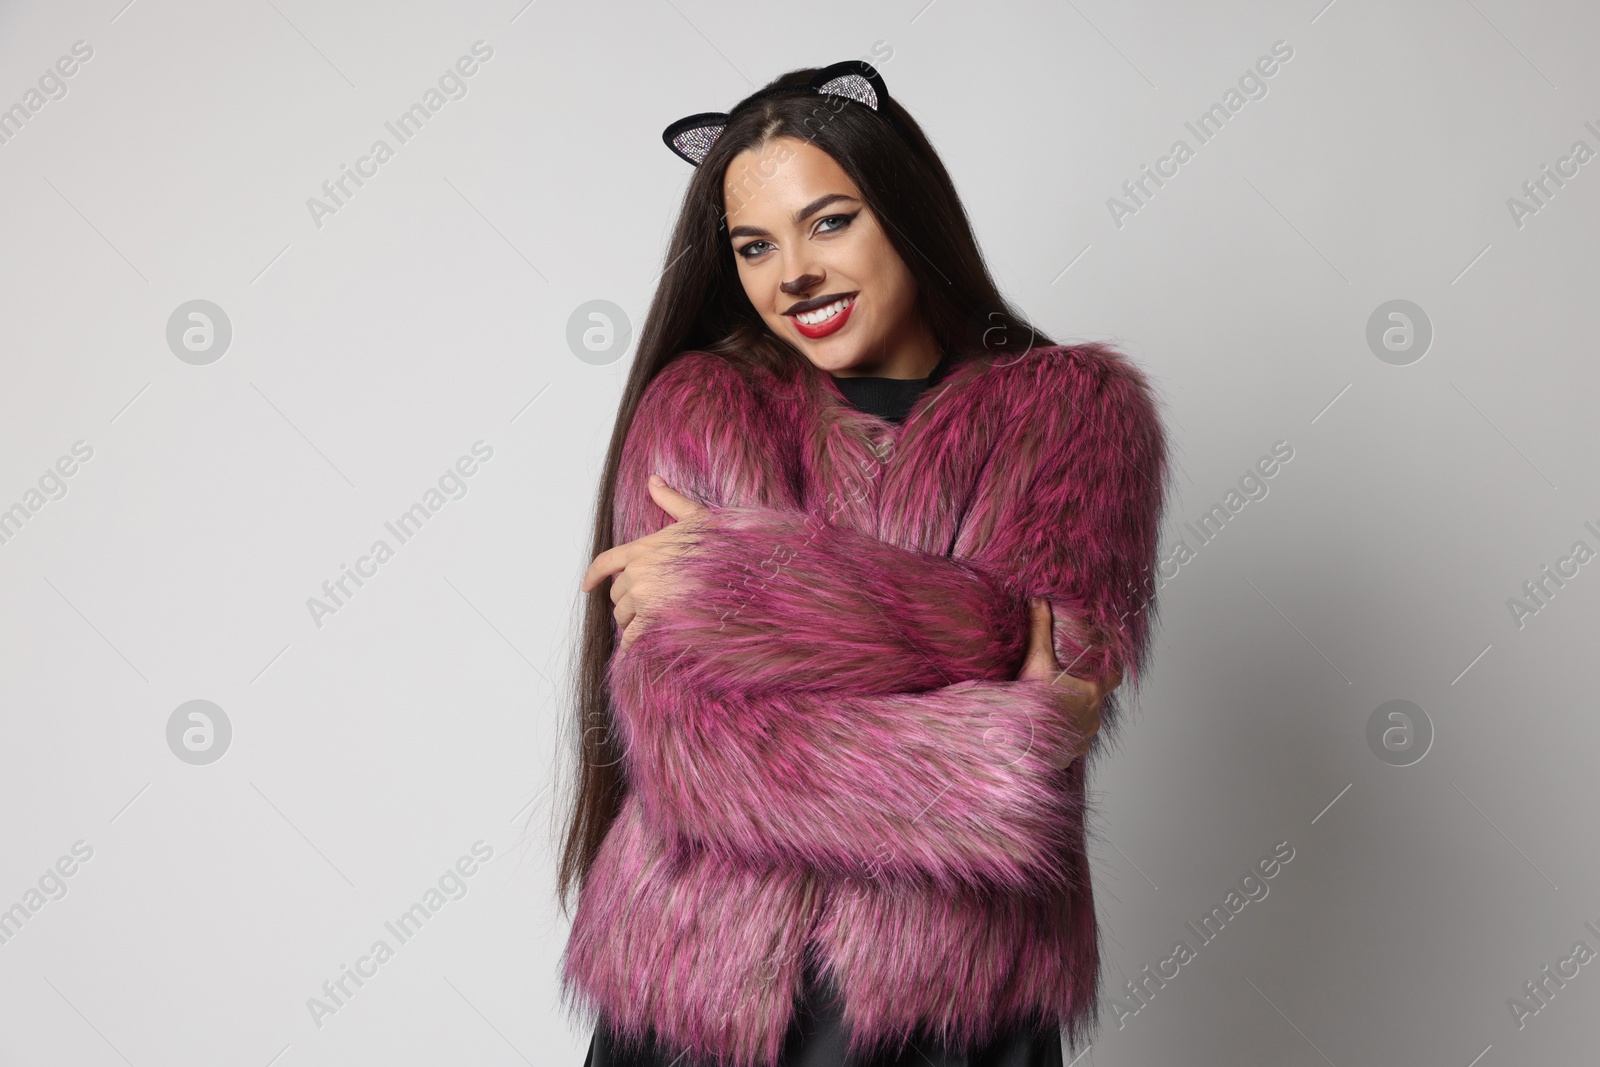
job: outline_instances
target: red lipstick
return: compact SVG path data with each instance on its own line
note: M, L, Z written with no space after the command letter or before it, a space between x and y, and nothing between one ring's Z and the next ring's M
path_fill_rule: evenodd
M841 329L849 318L859 297L851 297L848 305L828 319L814 324L802 323L796 316L790 316L797 330L804 336L811 339L816 339L827 336Z

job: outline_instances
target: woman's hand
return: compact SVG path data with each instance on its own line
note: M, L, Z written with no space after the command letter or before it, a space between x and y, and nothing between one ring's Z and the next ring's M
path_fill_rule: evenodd
M1031 627L1028 651L1018 679L1044 682L1059 691L1058 704L1081 734L1084 739L1079 749L1065 755L1058 767L1064 767L1087 752L1090 740L1098 731L1100 724L1099 710L1105 695L1121 684L1122 673L1115 670L1096 681L1080 679L1061 670L1056 657L1053 640L1054 615L1046 599L1035 597L1030 599Z
M592 590L608 575L614 575L610 591L614 617L623 628L620 648L626 650L648 620L650 607L665 593L665 562L686 552L691 536L709 510L671 488L658 475L651 475L648 488L652 499L676 521L657 532L609 549L596 557L583 576L579 587L585 592Z

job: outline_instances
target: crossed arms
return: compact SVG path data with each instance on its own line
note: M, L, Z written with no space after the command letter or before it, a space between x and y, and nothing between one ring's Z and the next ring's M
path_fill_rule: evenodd
M754 444L731 436L729 427L759 425L758 402L708 356L691 354L666 367L646 392L625 446L617 484L618 543L652 534L671 519L650 501L645 479L653 472L707 505L687 551L673 561L671 587L634 643L612 657L608 677L629 780L656 830L735 861L761 866L804 865L834 877L910 879L947 888L989 886L1032 891L1066 880L1067 845L1081 829L1082 808L1061 786L1060 754L1083 743L1046 684L1015 678L1028 634L1027 593L1045 594L1054 610L1058 658L1074 675L1137 666L1147 628L1144 603L1121 588L1150 569L1165 457L1159 428L1139 380L1060 366L1033 369L1074 385L1023 415L973 504L990 534L960 559L900 548L797 508Z

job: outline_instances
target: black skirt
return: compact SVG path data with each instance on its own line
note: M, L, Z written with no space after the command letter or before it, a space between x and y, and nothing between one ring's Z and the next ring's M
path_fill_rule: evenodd
M847 1060L844 1053L849 1035L842 1022L842 1004L831 982L817 977L808 960L803 995L787 1034L778 1067L1063 1067L1061 1035L1058 1026L1022 1025L1000 1034L979 1047L966 1050L948 1049L931 1040L910 1040L897 1056L891 1050L868 1060ZM643 1050L621 1049L602 1017L594 1032L584 1067L704 1067L678 1050L660 1047L652 1034Z

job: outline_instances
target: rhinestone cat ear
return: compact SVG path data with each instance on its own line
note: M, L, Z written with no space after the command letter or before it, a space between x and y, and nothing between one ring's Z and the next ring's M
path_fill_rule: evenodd
M679 157L696 166L701 164L735 113L765 97L809 92L840 97L863 105L888 118L882 109L889 98L885 83L874 67L862 60L851 60L833 64L818 71L807 84L762 90L741 101L730 113L699 113L677 120L663 131L663 142Z
M833 77L816 86L817 92L847 97L878 111L880 95L877 88L882 85L882 80L868 64L862 61L859 65L866 68L867 74L856 71Z
M730 119L730 115L726 113L700 113L679 120L668 127L663 133L663 140L674 153L696 166L701 163Z

